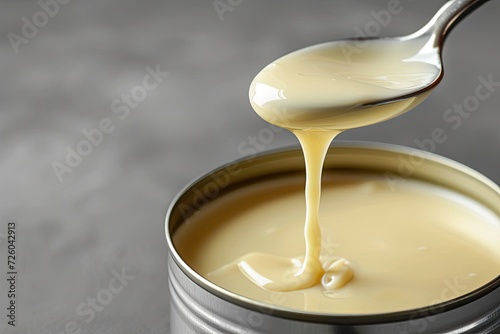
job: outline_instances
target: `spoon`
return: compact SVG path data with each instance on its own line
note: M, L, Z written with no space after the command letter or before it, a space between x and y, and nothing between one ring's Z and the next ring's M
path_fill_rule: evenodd
M403 37L381 38L347 39L315 45L288 54L268 65L255 77L250 87L249 96L253 108L262 118L272 124L291 130L334 130L339 131L374 124L394 117L411 109L424 100L443 78L443 70L441 52L446 37L453 27L474 10L489 0L451 0L444 4L427 24L415 33Z

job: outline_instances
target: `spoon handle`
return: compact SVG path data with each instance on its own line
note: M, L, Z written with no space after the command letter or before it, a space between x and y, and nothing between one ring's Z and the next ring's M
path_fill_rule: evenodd
M434 46L438 46L442 45L449 32L463 19L479 7L489 0L450 0L443 5L430 21L414 35L423 35L427 34L432 36L434 40Z

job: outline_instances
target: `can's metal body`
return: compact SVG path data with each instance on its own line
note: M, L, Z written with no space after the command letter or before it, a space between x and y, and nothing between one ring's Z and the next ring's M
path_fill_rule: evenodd
M171 294L171 334L210 333L276 333L291 334L296 333L319 334L335 333L358 334L387 334L500 333L500 275L484 286L468 294L443 303L425 308L386 314L366 315L336 315L314 314L272 307L228 292L206 280L189 267L176 251L171 238L177 229L204 205L218 196L245 183L259 178L304 170L303 156L299 148L265 153L240 160L217 169L193 182L182 191L172 203L166 218L166 232L169 250L168 260L169 276L169 287ZM453 161L419 150L382 144L349 142L337 144L331 148L326 159L324 168L330 170L340 169L359 170L382 173L390 180L401 178L420 179L458 191L478 201L500 216L500 191L498 185L471 169Z

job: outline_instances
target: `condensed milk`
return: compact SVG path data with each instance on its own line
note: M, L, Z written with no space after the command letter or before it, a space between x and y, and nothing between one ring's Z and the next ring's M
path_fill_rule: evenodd
M382 175L350 172L328 173L324 175L321 212L319 218L322 230L323 263L340 256L346 258L355 275L350 283L339 289L326 289L320 284L306 289L284 292L274 303L279 306L320 313L343 314L371 314L393 312L423 307L455 298L472 291L494 279L500 272L500 221L498 215L474 201L458 193L422 181L410 180L393 190ZM235 293L255 300L270 301L275 294L261 282L265 289L259 287L245 277L239 267L247 265L276 274L281 281L295 283L293 275L285 273L287 266L299 268L305 251L303 232L305 209L303 190L303 176L299 174L257 182L234 191L207 206L203 212L177 231L174 241L178 251L192 268L217 285ZM276 267L264 267L270 262ZM206 220L215 222L208 227Z
M348 157L331 155L331 160L339 159L341 166L332 167L331 161L323 176L323 164L332 141L342 131L381 122L406 112L424 100L430 92L414 96L423 84L432 81L442 72L435 64L419 56L427 40L417 38L401 47L401 43L388 40L375 40L359 53L346 56L344 43L326 43L299 50L281 58L264 68L252 82L249 95L253 108L264 120L293 132L299 140L304 153L306 174L304 199L304 174L297 169L278 168L270 162L275 155L264 156L257 162L243 160L242 176L234 176L228 189L217 189L217 197L194 210L185 204L194 198L186 190L171 208L167 232L172 260L170 264L174 311L195 322L203 333L274 333L278 330L290 333L341 331L344 325L358 333L430 333L486 329L488 334L500 326L500 197L497 185L468 169L431 157L410 177L395 187L386 181L386 173L397 171L397 159L410 153L379 150L358 151ZM207 185L207 178L202 178L190 188ZM191 326L188 322L174 324L183 330ZM439 322L425 318L436 314L442 315ZM398 96L402 97L390 103L376 104ZM241 313L246 314L247 319L239 319ZM413 319L423 320L417 326ZM387 57L378 57L382 50Z
M256 76L251 85L249 95L252 106L264 120L292 131L298 138L303 148L306 166L306 208L304 234L306 248L304 258L298 269L288 259L250 255L237 264L245 276L261 287L273 291L291 291L305 289L321 283L326 290L341 288L351 280L354 274L345 258L320 259L321 247L321 230L318 215L321 192L321 176L323 160L331 142L341 131L375 123L391 118L408 110L429 95L408 97L396 102L373 106L373 102L411 94L439 75L440 70L433 62L429 63L427 57L423 62L419 56L428 39L416 39L408 43L396 42L392 40L375 40L360 54L345 56L346 42L332 42L309 47L289 54L268 65ZM291 275L291 280L282 280L283 275Z
M216 220L218 224L207 230L195 219L177 231L175 244L181 254L194 269L213 283L237 294L260 301L269 300L273 292L283 293L283 300L275 305L313 312L341 314L371 314L393 312L428 306L438 301L444 302L459 296L455 293L440 293L446 280L461 281L462 294L470 293L500 275L500 222L497 214L460 195L429 184L412 181L394 189L380 176L338 175L338 182L333 174L323 196L325 202L320 219L320 206L322 166L331 141L342 131L379 122L396 116L412 108L427 96L410 96L438 74L440 69L416 56L423 47L422 41L417 39L403 48L393 41L377 40L361 53L347 60L340 43L326 43L294 52L270 64L257 75L250 87L250 100L257 113L272 124L291 130L300 141L304 153L306 170L305 199L299 190L302 184L300 179L270 180L258 185L250 185L209 205L202 219ZM410 97L394 102L373 107L369 103L401 95ZM383 50L386 55L389 48L393 57L381 58L377 56ZM324 244L324 238L338 240L338 244Z
M341 131L373 124L392 118L409 110L425 99L428 94L414 96L410 95L441 74L432 57L422 58L420 51L429 49L425 38L417 38L403 43L396 40L373 40L357 54L346 54L345 49L351 43L351 47L355 47L355 41L331 42L312 46L293 52L271 63L258 73L250 85L249 98L253 108L262 118L272 124L292 130L332 130ZM372 106L375 102L400 97L409 96L387 104Z

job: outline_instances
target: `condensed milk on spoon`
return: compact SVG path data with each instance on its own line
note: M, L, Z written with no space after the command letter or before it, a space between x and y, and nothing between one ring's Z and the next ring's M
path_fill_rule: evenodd
M246 186L208 205L200 219L192 217L189 226L182 226L176 233L176 247L190 266L215 284L239 295L262 301L272 300L274 305L320 313L345 314L370 314L413 309L452 299L472 291L490 281L500 274L499 215L460 194L425 182L410 180L393 190L381 175L339 173L325 176L321 212L320 205L322 166L330 141L343 130L386 120L402 113L422 101L426 96L415 96L389 104L366 107L367 103L376 98L384 99L411 93L421 81L438 74L439 69L413 59L411 50L401 50L391 59L375 62L377 50L391 48L382 41L347 63L335 43L319 45L295 52L276 61L262 70L251 83L250 96L252 105L260 116L271 123L291 130L298 138L303 149L306 163L306 206L302 189L302 177L289 177ZM203 227L205 221L217 222L215 226ZM446 284L459 285L451 292ZM281 298L272 298L277 292Z
M344 130L376 123L396 116L408 110L420 102L427 96L414 96L391 103L367 106L371 101L387 100L393 97L409 95L439 75L440 68L417 57L426 40L417 39L409 43L402 44L386 40L375 40L358 55L351 55L347 58L344 50L345 42L332 42L306 48L287 55L265 67L252 82L249 95L253 107L263 119L275 125L287 128L297 136L303 149L306 163L306 202L307 206L304 232L306 248L305 256L299 268L290 276L295 279L283 281L279 273L283 268L283 260L272 257L250 257L240 261L239 266L243 273L255 283L269 290L284 291L304 289L320 283L327 289L342 288L354 275L348 264L348 259L337 258L321 260L321 231L318 217L321 189L321 174L323 161L329 146L334 137Z

